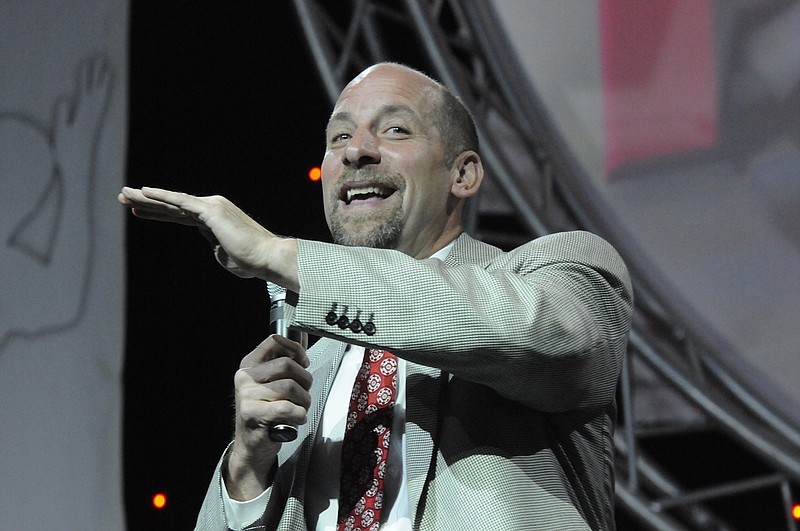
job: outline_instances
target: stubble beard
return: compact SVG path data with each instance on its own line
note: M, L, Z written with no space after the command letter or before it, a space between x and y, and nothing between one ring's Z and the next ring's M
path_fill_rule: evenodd
M397 201L396 205L389 210L385 208L380 209L350 212L343 212L337 198L331 198L333 206L329 219L330 224L329 228L334 242L341 245L393 249L397 247L404 226L403 207L402 201ZM384 183L391 183L396 190L393 194L398 194L401 199L405 185L399 174L391 174L381 173L370 170L365 171L359 170L356 175L343 175L343 181L366 179Z

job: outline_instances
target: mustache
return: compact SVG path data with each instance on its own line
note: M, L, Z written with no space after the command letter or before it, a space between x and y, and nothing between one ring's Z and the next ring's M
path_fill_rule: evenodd
M342 173L338 179L336 188L341 188L345 183L353 182L368 181L377 184L386 185L390 185L396 189L404 185L404 180L401 175L395 172L391 172L383 171L374 166L365 166L365 167L353 169L349 168Z
M329 195L334 205L337 199L342 199L343 191L350 183L363 183L390 188L402 194L406 186L405 180L400 173L383 171L373 166L367 166L362 168L346 169L337 179L335 185L331 187Z

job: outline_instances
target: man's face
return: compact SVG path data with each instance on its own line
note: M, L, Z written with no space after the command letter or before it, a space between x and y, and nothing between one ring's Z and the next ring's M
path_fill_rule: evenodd
M322 167L322 179L325 213L334 241L341 244L398 249L412 256L427 257L441 246L439 241L447 225L451 172L445 165L441 137L431 118L430 108L439 101L438 89L427 78L399 67L383 65L369 70L350 83L341 94L327 127L326 151Z

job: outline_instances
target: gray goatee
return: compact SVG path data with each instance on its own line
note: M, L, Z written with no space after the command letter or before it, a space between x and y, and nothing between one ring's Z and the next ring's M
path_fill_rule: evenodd
M398 202L391 210L383 209L364 212L343 212L337 196L330 198L333 205L330 216L330 230L334 242L341 245L392 249L397 246L404 225L402 200ZM390 185L401 198L405 185L404 181L399 174L380 172L371 167L367 167L343 174L338 185L333 188L332 194L338 194L342 183L354 181L366 181L382 184Z

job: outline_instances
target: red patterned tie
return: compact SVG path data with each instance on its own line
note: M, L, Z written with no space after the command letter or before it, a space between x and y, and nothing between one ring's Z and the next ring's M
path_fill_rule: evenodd
M379 528L384 494L384 477L389 449L393 407L395 402L397 389L397 357L386 350L367 349L353 388L342 449L340 487L337 531L357 531L364 530L375 531Z

